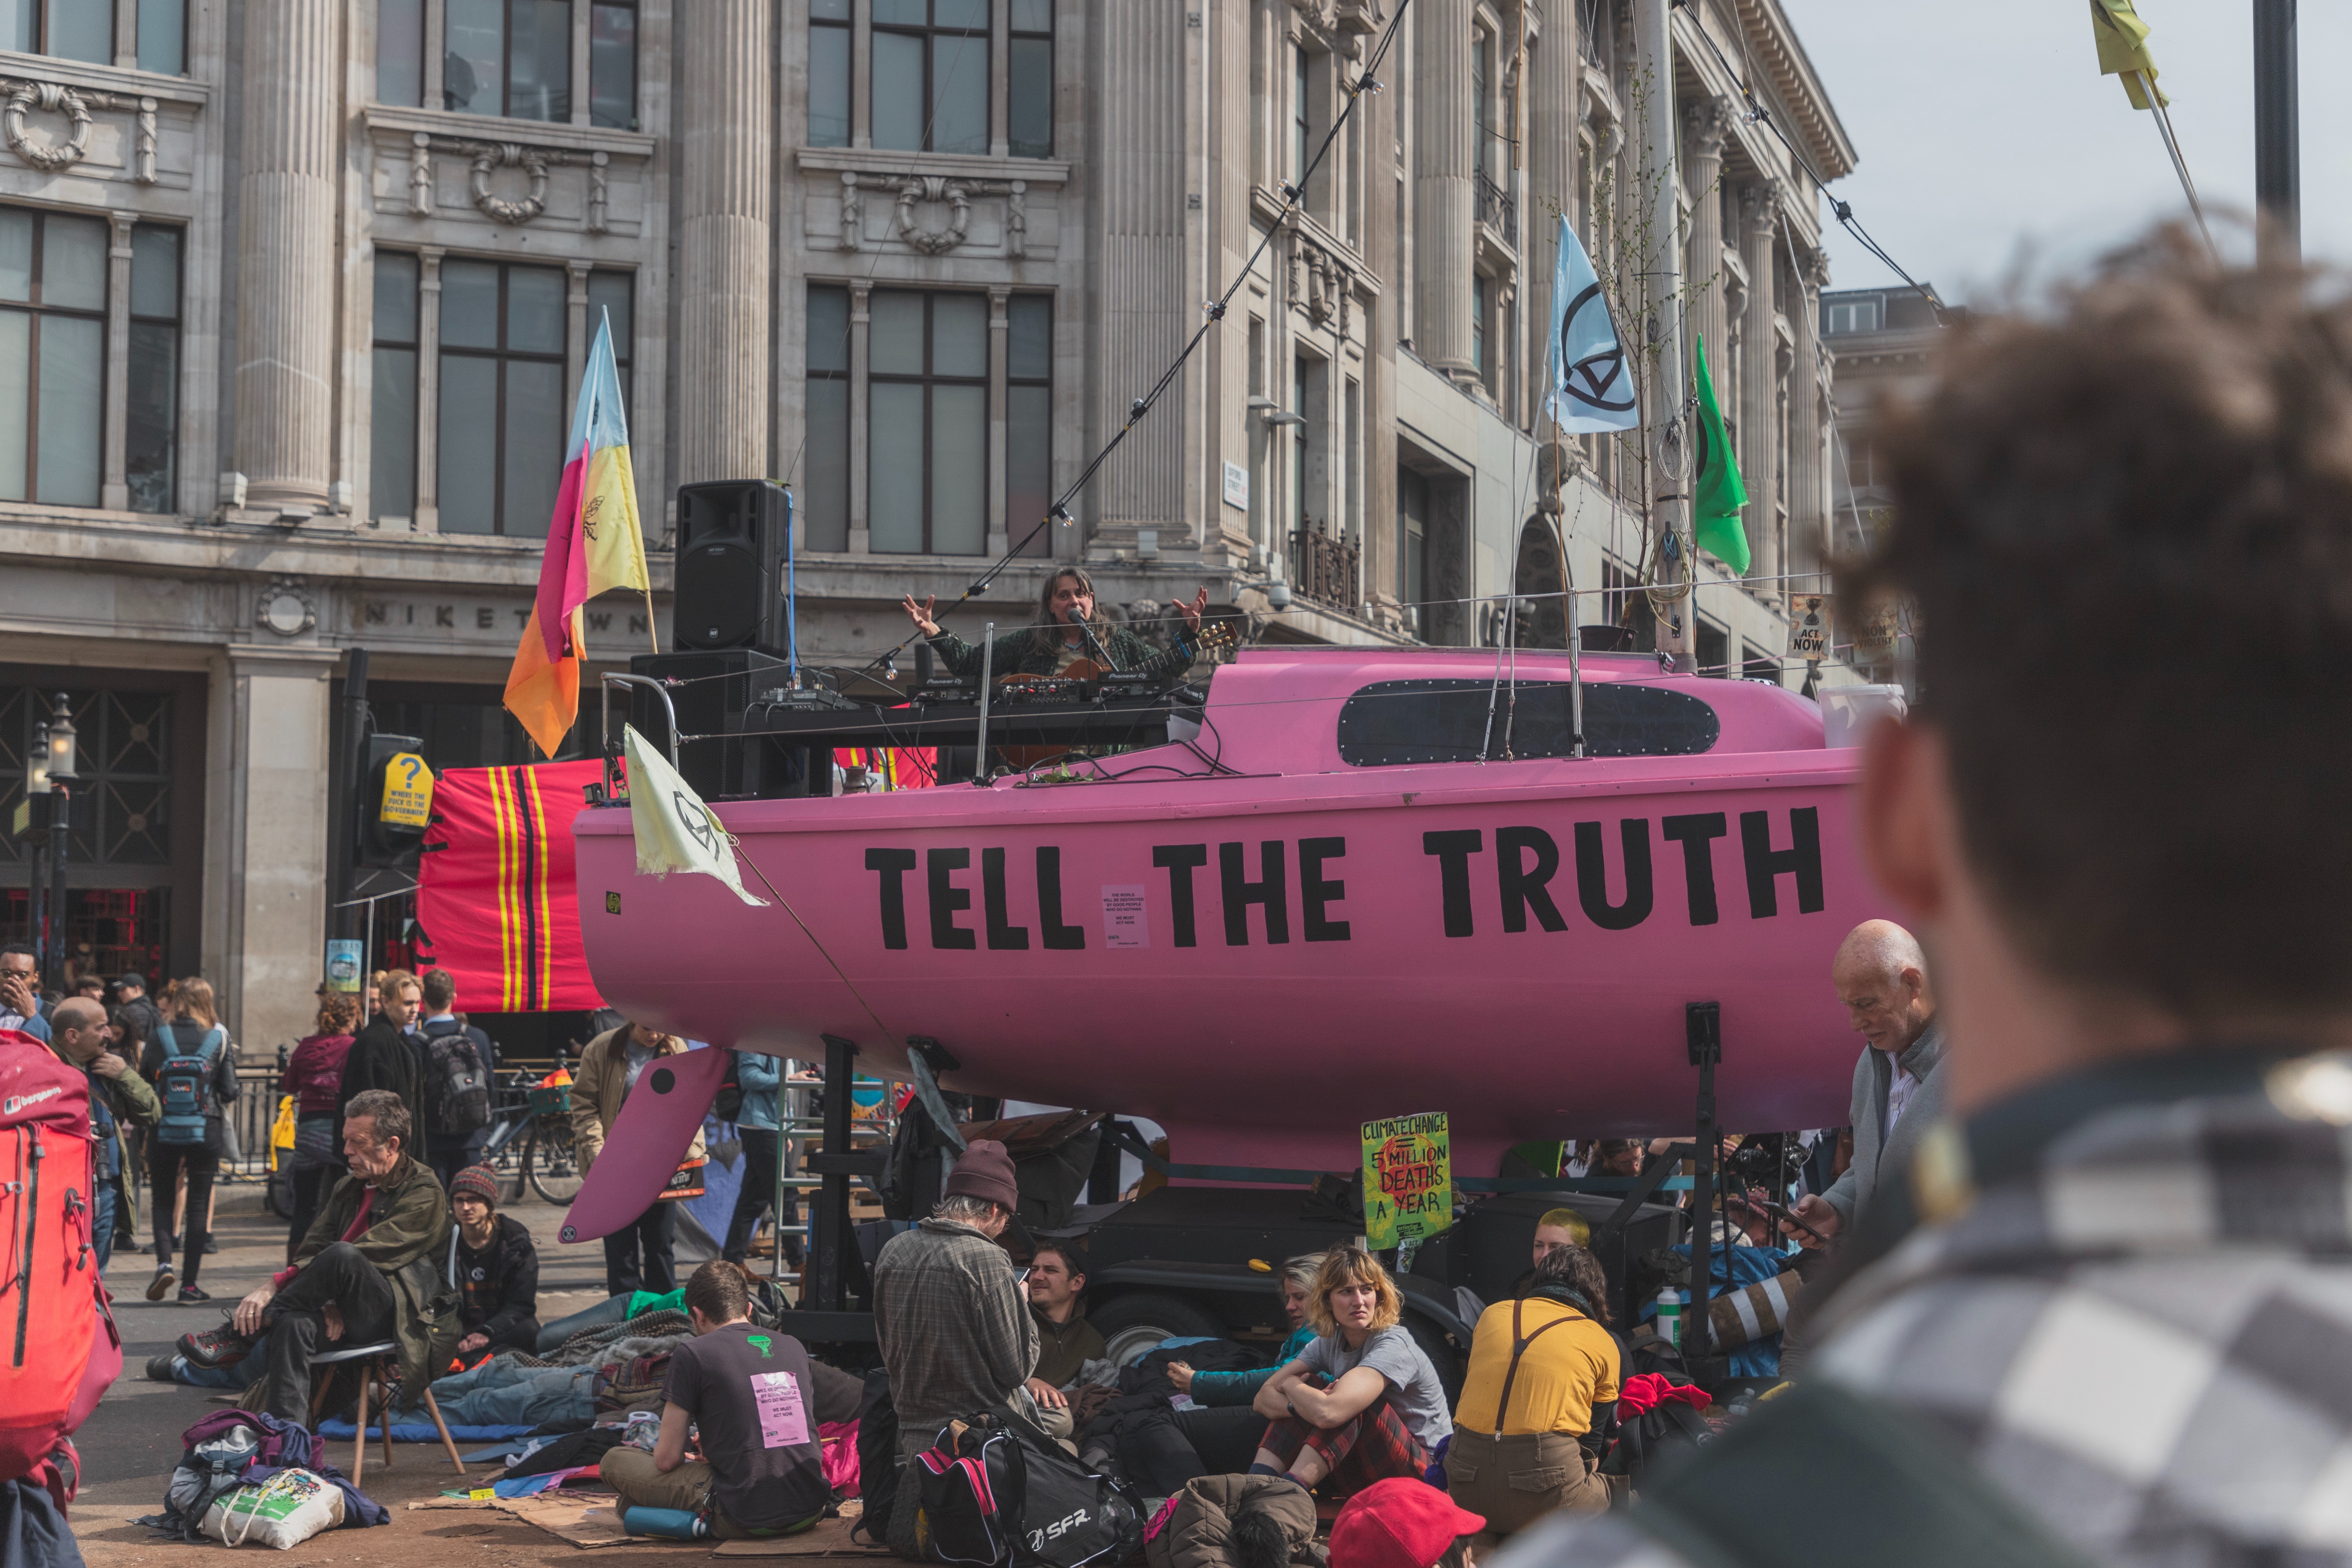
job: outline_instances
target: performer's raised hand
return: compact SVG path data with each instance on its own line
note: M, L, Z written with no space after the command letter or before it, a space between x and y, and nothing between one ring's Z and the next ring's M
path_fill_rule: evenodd
M940 628L932 617L936 604L936 595L929 595L919 606L910 594L902 598L902 607L919 630L926 637L937 636ZM1202 600L1205 604L1205 588Z

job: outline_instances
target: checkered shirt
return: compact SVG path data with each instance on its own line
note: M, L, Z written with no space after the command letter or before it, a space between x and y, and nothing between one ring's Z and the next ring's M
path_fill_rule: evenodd
M2269 1068L2246 1058L2209 1069L2182 1060L2111 1068L2023 1098L2023 1110L1942 1129L1921 1152L1913 1190L1925 1224L1834 1296L1822 1312L1822 1347L1808 1371L1919 1419L1974 1461L1977 1472L2095 1561L2154 1568L2352 1563L2352 1134L2320 1113L2352 1079L2352 1059L2320 1056ZM1495 1568L1669 1568L1686 1560L1638 1527L1639 1510L1578 1528L1564 1522L1515 1541Z

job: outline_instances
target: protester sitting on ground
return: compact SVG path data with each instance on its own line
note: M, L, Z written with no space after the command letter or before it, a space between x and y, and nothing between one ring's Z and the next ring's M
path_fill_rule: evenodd
M499 1180L492 1167L478 1164L457 1173L448 1188L453 1226L446 1275L450 1287L458 1292L460 1334L457 1357L469 1364L479 1356L510 1349L536 1352L541 1324L536 1318L539 1262L530 1232L513 1217L496 1212Z
M1494 1533L1507 1537L1555 1508L1591 1513L1609 1507L1609 1492L1598 1471L1613 1429L1620 1379L1620 1349L1609 1331L1605 1280L1598 1261L1581 1246L1554 1247L1538 1258L1528 1284L1518 1299L1488 1306L1477 1322L1444 1468L1449 1493L1463 1507L1485 1514Z
M280 1081L280 1092L295 1097L295 1142L291 1159L291 1213L286 1259L290 1262L316 1215L322 1194L340 1170L335 1143L336 1117L345 1061L353 1042L359 1010L357 996L321 989L313 1035L299 1042L290 1055Z
M346 1106L343 1152L349 1173L337 1184L290 1265L243 1298L226 1325L181 1337L180 1352L194 1364L214 1367L244 1359L265 1329L268 1333L268 1374L257 1394L259 1412L310 1426L314 1358L333 1349L386 1342L396 1343L402 1387L414 1392L427 1386L430 1368L446 1364L456 1337L454 1304L438 1270L446 1255L449 1215L446 1195L427 1167L404 1152L411 1124L407 1108L393 1091L372 1089Z
M1310 1490L1328 1477L1350 1491L1389 1476L1422 1476L1436 1447L1452 1432L1444 1392L1435 1369L1402 1323L1402 1298L1377 1258L1351 1246L1327 1253L1307 1310L1318 1337L1258 1390L1253 1407L1269 1420L1250 1473L1286 1474Z
M217 1020L212 986L201 978L190 977L175 985L168 1021L149 1047L141 1068L157 1092L160 1118L147 1142L156 1269L145 1293L148 1300L161 1300L175 1283L171 1263L175 1198L183 1203L181 1269L177 1302L189 1305L211 1300L196 1284L200 1260L209 1249L214 1186L225 1142L225 1108L239 1099L235 1047Z
M1393 1478L1378 1481L1349 1499L1333 1521L1329 1539L1330 1563L1337 1568L1436 1568L1442 1561L1450 1568L1475 1568L1473 1539L1488 1525L1485 1518L1459 1508L1443 1492L1416 1478Z
M1102 1335L1086 1320L1080 1301L1086 1278L1076 1268L1070 1252L1059 1242L1045 1241L1034 1249L1025 1281L1026 1297L1040 1334L1040 1349L1034 1369L1026 1385L1044 1408L1058 1408L1066 1402L1064 1393L1077 1378L1085 1363L1108 1358L1108 1346Z
M1019 1201L1013 1163L1003 1142L978 1138L961 1153L933 1215L884 1245L874 1268L875 1327L899 1426L898 1463L902 1470L952 1420L1005 1406L1031 1418L1055 1437L1067 1437L1072 1421L1066 1407L1045 1408L1025 1387L1037 1361L1040 1335L1006 1254L997 1242ZM916 1560L915 1517L920 1489L902 1481L888 1530L888 1542L901 1556Z
M1318 1525L1313 1498L1282 1478L1234 1474L1212 1474L1192 1478L1171 1497L1165 1514L1156 1516L1143 1551L1147 1568L1286 1568L1295 1557L1307 1563Z
M689 1047L683 1038L626 1023L595 1036L583 1052L570 1096L574 1152L584 1175L601 1152L625 1100L648 1064L659 1057L680 1054ZM674 1260L675 1200L656 1197L636 1219L603 1237L608 1296L630 1295L640 1289L667 1293L678 1286ZM706 1158L704 1134L696 1128L684 1163L699 1163Z
M427 1142L421 1119L425 1109L421 1095L423 1051L412 1030L422 1004L422 987L415 975L404 969L385 972L373 990L378 1009L353 1038L346 1056L338 1094L334 1147L341 1149L351 1101L360 1093L381 1089L396 1095L406 1108L416 1147L405 1151L413 1159L425 1160Z
M49 1047L63 1062L84 1070L88 1079L91 1144L91 1239L100 1274L109 1267L115 1234L116 1180L122 1161L117 1133L118 1126L153 1127L161 1117L161 1106L152 1089L112 1047L111 1031L102 1005L76 995L59 1003L51 1016Z
M1642 1174L1645 1155L1645 1146L1641 1141L1627 1139L1604 1139L1598 1142L1589 1173L1596 1177L1633 1178Z
M1213 1475L1244 1472L1254 1458L1266 1422L1251 1405L1259 1389L1311 1345L1318 1333L1307 1317L1324 1253L1297 1256L1286 1261L1279 1273L1283 1307L1291 1329L1269 1366L1246 1370L1197 1370L1180 1359L1169 1362L1165 1375L1178 1392L1188 1394L1195 1407L1174 1412L1175 1426L1192 1446L1204 1469Z
M707 1519L713 1534L722 1539L795 1534L823 1518L832 1495L822 1465L819 1425L856 1419L864 1383L810 1358L800 1341L784 1332L756 1330L748 1316L749 1296L743 1273L736 1264L714 1259L698 1268L685 1286L685 1301L696 1337L671 1352L658 1438L652 1455L626 1445L612 1448L601 1460L601 1477L619 1493L621 1509L671 1509ZM702 1459L687 1458L690 1426L698 1433Z

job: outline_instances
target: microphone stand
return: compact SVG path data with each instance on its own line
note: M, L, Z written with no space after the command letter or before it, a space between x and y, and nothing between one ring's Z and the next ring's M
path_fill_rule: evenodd
M1074 609L1072 619L1080 627L1084 639L1105 668L1116 673L1118 669L1116 663L1097 637L1088 616L1076 613Z

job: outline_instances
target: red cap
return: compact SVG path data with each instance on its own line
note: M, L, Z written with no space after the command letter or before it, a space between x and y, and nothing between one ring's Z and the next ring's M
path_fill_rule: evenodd
M1459 1537L1484 1530L1486 1519L1457 1507L1446 1493L1413 1478L1394 1477L1379 1481L1357 1494L1343 1507L1330 1528L1329 1547L1332 1568L1432 1568Z

